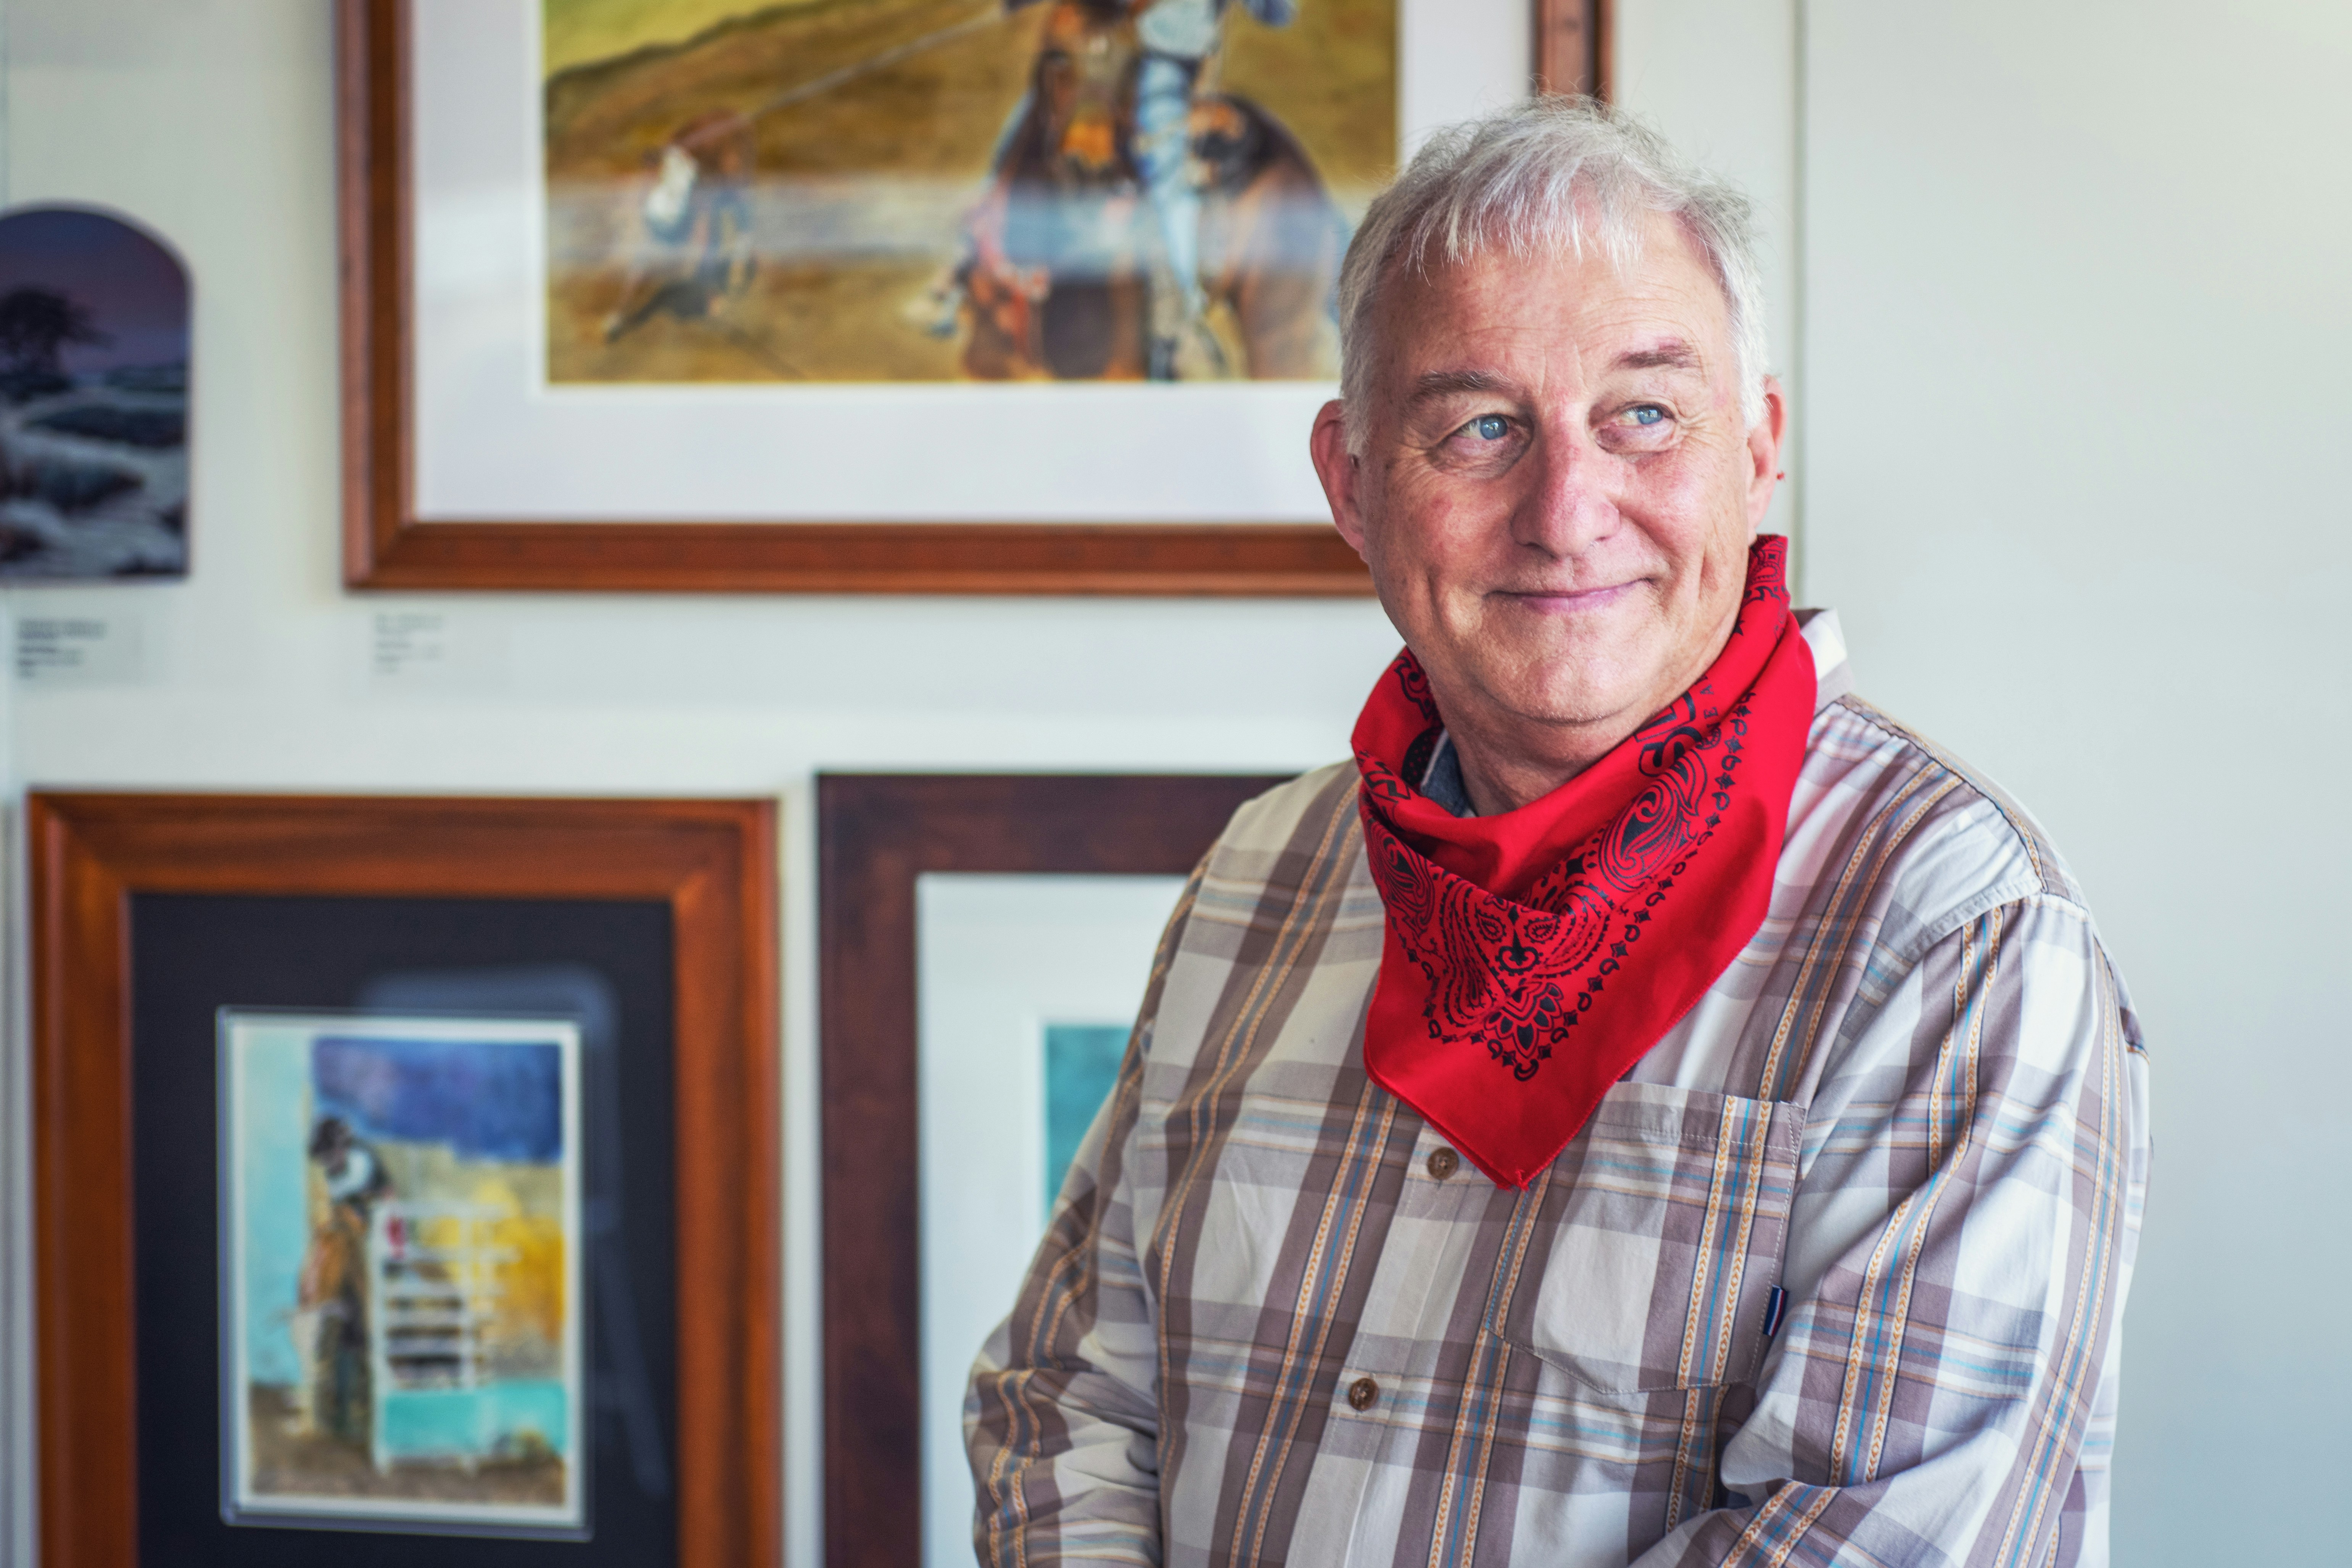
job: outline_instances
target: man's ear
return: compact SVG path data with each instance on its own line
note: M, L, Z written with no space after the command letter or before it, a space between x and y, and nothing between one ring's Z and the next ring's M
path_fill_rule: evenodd
M1776 378L1768 375L1764 381L1765 408L1763 416L1748 430L1747 441L1751 465L1748 484L1747 514L1750 537L1756 533L1765 516L1781 475L1780 458L1787 434L1789 413L1784 389Z
M1336 399L1326 403L1317 416L1310 437L1310 454L1338 531L1360 557L1365 554L1365 533L1360 505L1360 466L1357 458L1348 452L1342 403Z

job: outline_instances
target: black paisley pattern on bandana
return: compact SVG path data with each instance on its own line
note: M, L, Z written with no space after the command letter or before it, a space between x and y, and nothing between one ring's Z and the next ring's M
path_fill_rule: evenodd
M1475 1043L1519 1081L1532 1078L1601 994L1719 826L1736 779L1748 722L1744 703L1722 712L1705 681L1646 723L1634 736L1643 786L1609 824L1538 877L1523 900L1505 899L1450 872L1405 843L1380 807L1407 787L1375 759L1361 759L1367 784L1362 807L1370 859L1397 941L1427 981L1423 1015L1430 1038L1442 1044ZM1399 659L1398 678L1426 704L1426 679L1408 654Z

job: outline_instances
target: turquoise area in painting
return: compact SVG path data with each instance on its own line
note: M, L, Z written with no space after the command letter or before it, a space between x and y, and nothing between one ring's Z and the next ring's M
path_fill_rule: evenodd
M559 1380L519 1380L486 1384L476 1389L412 1390L389 1394L383 1402L381 1438L389 1457L404 1458L485 1455L512 1448L529 1433L560 1456L566 1451L569 1431L567 1391Z
M1045 1112L1045 1212L1049 1215L1070 1166L1099 1108L1108 1098L1115 1081L1129 1033L1128 1025L1053 1024L1045 1026L1043 1046Z
M310 1237L306 1182L310 1112L308 1031L254 1029L244 1042L241 1104L237 1108L244 1198L245 1348L247 1375L256 1384L290 1385L300 1376L288 1319L296 1308L299 1276Z

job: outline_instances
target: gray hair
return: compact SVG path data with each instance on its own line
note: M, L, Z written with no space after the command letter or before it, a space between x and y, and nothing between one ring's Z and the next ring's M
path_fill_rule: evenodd
M1580 257L1594 243L1622 269L1638 258L1647 215L1664 214L1678 221L1713 270L1725 298L1745 421L1750 428L1763 416L1768 350L1752 206L1741 190L1689 164L1650 128L1590 97L1553 96L1537 98L1436 132L1371 205L1347 251L1339 283L1343 416L1349 450L1360 454L1368 434L1373 363L1372 323L1380 295L1396 271L1408 268L1425 276L1433 261L1456 265L1497 247L1515 258L1544 254Z

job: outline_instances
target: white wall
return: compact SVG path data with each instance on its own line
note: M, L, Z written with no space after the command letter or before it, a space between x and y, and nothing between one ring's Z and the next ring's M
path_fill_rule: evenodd
M2341 1206L2352 1085L2343 989L2352 931L2344 894L2352 836L2338 799L2352 766L2346 597L2352 587L2352 302L2345 260L2352 252L2352 8L2302 0L1981 0L1937 5L1810 0L1805 178L1810 593L1842 609L1863 691L1991 772L2040 815L2082 875L2151 1043L2157 1158L2140 1270L2130 1306L2115 1522L2116 1560L2128 1565L2346 1561L2341 1506L2352 1458L2352 1354L2338 1320L2352 1282L2352 1231Z
M1801 193L1797 177L1798 0L1616 0L1612 71L1613 100L1655 125L1686 157L1741 184L1754 205L1765 293L1769 363L1796 407L1803 402L1801 290L1795 286L1802 264ZM1789 477L1776 494L1764 527L1792 535L1798 583L1803 583L1804 420L1795 420L1783 462Z
M1843 609L1864 692L1987 767L2039 810L2085 878L2154 1044L2159 1149L2153 1208L2134 1306L2116 1529L2119 1563L2327 1559L2334 1490L2352 1457L2352 1359L2329 1315L2352 1279L2347 1227L2329 1205L2351 1079L2327 983L2342 969L2347 837L2329 793L2352 762L2328 613L2352 579L2343 373L2352 326L2342 271L2352 232L2337 155L2352 142L2352 14L2303 0L1900 5L1875 0L1622 0L1621 96L1758 189L1775 247L1775 359L1801 377L1807 596ZM6 195L119 204L181 246L198 283L194 575L185 585L8 592L15 612L92 614L138 632L139 656L103 685L21 689L5 737L18 783L113 787L787 794L788 1539L795 1564L816 1561L813 1037L807 778L835 767L1278 769L1330 759L1393 637L1370 604L345 596L336 572L333 276L328 0L6 0ZM370 675L378 613L439 612L462 657L445 681ZM28 1563L20 1310L0 1538ZM22 1207L15 1207L8 1275L23 1289ZM22 1205L20 1121L1 1163Z

